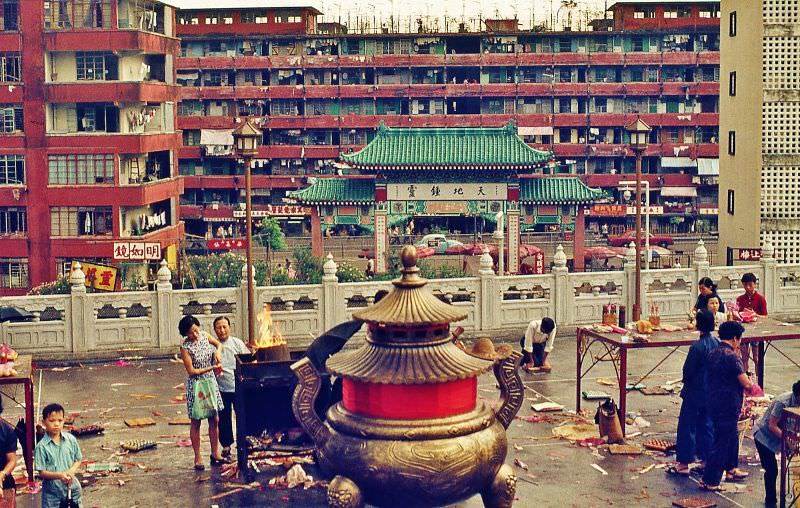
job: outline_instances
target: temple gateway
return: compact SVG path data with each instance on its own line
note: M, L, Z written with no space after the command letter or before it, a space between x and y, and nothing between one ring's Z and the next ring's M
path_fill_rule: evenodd
M589 188L576 176L543 175L544 168L554 166L552 153L531 148L518 135L514 123L498 128L388 128L382 122L373 140L360 151L340 155L340 168L355 175L316 178L307 188L289 193L289 198L312 209L312 250L315 255L323 256L322 230L342 225L355 225L374 233L376 272L387 270L389 239L388 229L414 219L417 226L428 222L440 224L443 220L460 231L476 231L478 221L495 223L498 212L504 212L506 243L508 247L507 272L518 273L520 267L519 248L521 231L536 231L537 226L558 225L560 230L573 232L575 269L583 268L584 207L608 198L601 190Z

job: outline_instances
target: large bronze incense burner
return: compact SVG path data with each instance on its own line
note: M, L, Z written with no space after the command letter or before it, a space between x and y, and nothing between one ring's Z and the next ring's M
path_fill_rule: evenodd
M511 507L514 498L516 478L511 467L504 464L507 452L506 429L523 403L523 387L517 371L520 354L509 350L504 355L491 352L483 357L470 355L455 345L450 334L450 323L467 318L465 312L436 298L425 286L427 281L419 277L416 265L416 249L406 246L401 255L403 266L402 277L393 282L395 289L378 303L353 315L368 324L368 342L358 350L337 353L327 361L327 371L343 378L343 400L328 410L326 422L322 422L314 411L314 403L320 388L320 375L307 358L291 366L300 380L293 397L293 410L297 419L316 443L320 465L328 472L336 475L328 487L328 502L331 507L361 508L365 503L388 507L436 506L450 504L480 493L486 507ZM477 399L477 377L492 368L501 390L502 405L497 411Z

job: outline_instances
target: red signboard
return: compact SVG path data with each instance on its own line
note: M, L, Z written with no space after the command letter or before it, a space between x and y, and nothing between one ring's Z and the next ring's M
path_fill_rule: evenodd
M589 211L589 215L595 216L618 217L625 217L626 215L627 209L625 205L615 204L594 204Z
M762 250L759 248L739 248L738 251L738 260L743 261L760 261L762 254Z
M223 250L246 249L247 243L246 238L232 238L226 239L220 238L222 239L211 239L207 241L207 248L210 250Z

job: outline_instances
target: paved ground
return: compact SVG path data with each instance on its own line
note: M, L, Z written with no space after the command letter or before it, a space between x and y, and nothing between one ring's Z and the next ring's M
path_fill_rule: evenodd
M181 364L165 362L134 363L128 366L107 365L75 366L63 371L43 369L41 385L41 405L57 400L66 406L68 413L79 413L78 425L101 423L107 428L106 435L80 439L85 459L101 462L120 459L125 465L124 473L95 481L84 489L84 507L208 507L281 506L314 507L324 505L324 489L255 491L212 500L210 496L227 491L216 470L197 475L192 469L192 450L177 446L177 441L188 436L188 427L167 425L168 418L185 415L185 403L172 403L170 399L182 392L174 387L185 379ZM761 479L751 438L745 439L742 464L753 476L731 493L716 495L700 491L694 479L669 476L661 466L672 458L652 455L632 457L608 455L608 450L584 448L551 437L554 425L569 419L567 412L555 414L553 423L532 423L518 419L510 427L508 464L517 459L529 466L527 472L516 466L520 479L517 506L567 507L618 506L667 507L678 498L694 495L714 499L720 507L761 507ZM545 400L556 401L574 410L575 372L575 343L565 337L558 339L552 358L555 369L552 374L523 374L528 398L520 416L531 415L530 403ZM635 391L629 398L629 411L637 412L653 424L643 435L673 439L679 405L677 396L645 396ZM773 394L787 390L800 371L773 351L768 360L766 391ZM667 361L647 383L652 386L679 378L684 350ZM120 441L133 438L158 440L158 449L116 458ZM653 352L632 353L630 382L657 361ZM612 367L604 361L584 385L591 389L612 390L598 383L596 379L613 377ZM143 429L128 429L122 417L141 417L152 416L159 423ZM497 397L493 378L483 377L479 395L490 401ZM40 506L37 495L19 495L18 507ZM482 506L478 496L453 506L470 508ZM263 485L282 470L276 469L256 476ZM6 417L13 421L21 411L6 402ZM800 344L784 349L795 358L800 357ZM591 467L595 463L609 474L605 475ZM204 442L204 458L210 454ZM631 441L641 443L642 436ZM657 466L643 473L649 465Z

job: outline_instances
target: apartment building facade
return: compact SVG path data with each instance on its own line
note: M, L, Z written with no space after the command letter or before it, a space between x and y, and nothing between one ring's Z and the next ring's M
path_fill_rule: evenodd
M178 197L183 191L182 179L177 175L177 149L181 138L175 127L179 90L175 81L175 60L180 46L174 32L174 8L164 2L145 0L2 0L0 44L2 69L0 95L2 130L0 134L0 295L24 293L31 286L52 280L69 270L68 263L75 258L108 266L147 245L152 250L156 244L161 256L175 260L176 247L183 234L178 208ZM140 262L144 278L147 268Z
M800 3L796 0L725 1L721 28L723 56L721 61L720 128L722 142L720 156L720 252L730 251L729 259L735 262L741 249L754 249L771 242L778 259L793 263L800 262L800 205L798 199L800 188L800 145L798 141L798 119L800 115L800 82L797 77L800 52Z
M225 143L231 143L227 135L245 116L256 117L264 131L264 142L253 172L255 207L258 215L274 215L292 235L309 233L308 208L285 206L286 193L307 186L307 177L336 173L338 155L362 148L373 138L380 123L393 127L500 127L513 120L522 138L535 148L555 153L556 161L546 172L579 174L590 187L601 187L615 196L614 206L590 207L586 226L599 231L603 225L619 232L632 226L634 208L626 185L635 167L624 127L639 117L653 128L643 167L651 192L651 216L654 229L666 232L715 230L717 213L719 54L719 2L691 1L657 2L641 1L617 2L611 6L614 22L597 20L594 32L487 31L480 33L398 33L346 34L346 26L314 23L319 10L309 3L285 9L241 0L218 10L190 4L179 12L176 31L182 42L176 78L183 87L178 123L184 134L178 169L186 178L180 213L190 234L205 236L235 233L244 191L243 172ZM530 209L527 231L561 231L565 226L557 210L544 206ZM494 29L509 27L509 23L486 23Z

